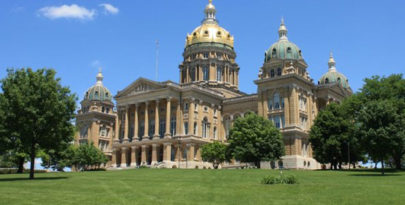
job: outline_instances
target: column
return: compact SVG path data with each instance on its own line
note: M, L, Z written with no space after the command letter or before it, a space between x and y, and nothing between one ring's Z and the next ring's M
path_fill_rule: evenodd
M152 152L151 165L153 165L157 163L157 144L152 144Z
M112 156L111 165L114 169L115 168L117 167L116 158L117 151L116 148L113 148L112 152Z
M176 144L176 145L175 149L176 147L175 154L175 161L180 161L181 159L181 149L180 151L181 145L180 144ZM178 168L180 168L179 166Z
M188 131L189 132L188 135L193 135L194 133L193 126L194 128L194 106L195 108L194 104L195 99L193 98L191 98L191 100L189 104L189 108L188 123L189 128Z
M148 132L149 128L149 124L148 111L148 102L145 102L145 106L144 121L144 135L142 140L149 140Z
M198 145L196 148L197 150L195 158L195 160L201 162L202 161L201 154L201 145Z
M176 109L176 135L182 135L183 131L182 128L183 122L182 118L183 120L183 115L181 107L181 102L179 98L178 103Z
M187 145L188 150L187 155L187 161L194 161L194 156L195 158L194 153L194 144L192 143L188 144Z
M154 136L152 136L156 139L159 139L160 135L159 137L159 124L160 126L159 117L159 100L156 100L155 107L155 129Z
M119 141L119 111L118 109L117 114L115 117L115 130L114 143L118 143Z
M268 104L268 100L269 92L268 90L264 92L263 101L263 114L264 112L263 117L267 119L268 119L268 111L269 113Z
M141 160L140 164L142 165L146 165L147 163L146 153L147 151L147 147L146 145L142 145L141 156Z
M125 113L125 117L124 132L124 143L128 142L128 133L129 117L129 108L130 107L126 106Z
M171 97L169 97L168 99L167 97L166 110L166 119L165 134L165 138L169 138L171 137L170 128L171 123L170 123L171 107Z
M132 146L131 149L131 162L130 166L132 167L136 167L136 162L137 154L136 150L137 152L137 146Z
M138 141L139 141L139 133L138 128L139 130L138 124L139 126L138 117L138 104L137 102L134 106L134 135L133 140Z
M263 93L264 92L260 91L258 93L258 115L263 117L263 112L264 114L263 107Z
M127 151L127 147L122 147L121 150L121 163L120 167L123 168L127 167L127 157L126 159Z
M163 158L163 162L170 162L171 160L171 143L164 143Z

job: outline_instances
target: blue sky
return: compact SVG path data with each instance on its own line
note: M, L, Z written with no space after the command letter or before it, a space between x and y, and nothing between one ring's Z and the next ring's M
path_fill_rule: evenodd
M159 80L170 80L178 82L179 73L178 66L182 59L186 34L192 32L200 23L203 18L203 10L208 0L146 0L117 1L96 0L88 1L59 0L27 1L23 0L3 0L0 7L0 79L6 75L6 68L30 67L35 68L54 68L62 79L62 84L70 87L81 99L86 90L95 83L95 78L99 66L103 67L104 83L114 95L139 77L145 77L155 80L155 40L160 41ZM358 90L363 84L362 80L372 75L388 75L394 73L404 73L405 23L405 1L381 1L351 0L345 1L303 0L276 1L270 0L214 0L220 25L227 29L235 38L235 49L238 55L236 60L240 67L240 90L249 93L256 93L256 87L253 83L263 62L264 51L278 39L277 31L281 17L285 18L289 40L297 44L302 50L304 58L309 66L308 70L315 83L326 72L329 52L333 51L337 65L337 69L349 78L349 82L354 91Z

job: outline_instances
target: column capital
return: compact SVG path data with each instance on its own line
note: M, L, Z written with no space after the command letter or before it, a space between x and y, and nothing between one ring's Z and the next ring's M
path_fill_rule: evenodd
M138 108L140 103L136 102L138 103L134 103L135 108Z
M128 147L121 147L121 150L124 151L128 150Z
M144 104L145 102L146 108L149 104L149 101L145 101Z
M157 105L159 103L160 99L157 99L155 101Z
M189 147L196 145L193 143L187 143L186 146Z
M199 99L199 103L202 104L203 102L203 100Z
M168 145L172 145L172 143L170 142L167 142L163 143L163 145L168 146Z
M152 144L152 147L155 148L159 145L157 144Z
M141 145L141 146L144 150L147 146L148 145Z
M171 96L167 97L166 98L167 101L170 101L174 98Z
M131 146L132 151L133 150L135 150L139 147L137 146Z

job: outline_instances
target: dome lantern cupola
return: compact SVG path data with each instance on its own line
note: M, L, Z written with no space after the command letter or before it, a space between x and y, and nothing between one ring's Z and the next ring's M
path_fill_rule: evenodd
M332 52L331 51L328 63L328 68L329 66L328 72L323 75L320 79L318 83L318 84L322 85L331 84L337 84L346 89L350 89L349 82L348 84L348 79L341 73L337 71L336 67L336 63L333 56Z
M217 23L215 16L216 12L215 6L212 4L212 0L209 0L209 4L205 7L204 14L205 12L205 18L203 22L204 23Z
M282 17L280 26L278 30L279 37L278 41L271 45L269 49L265 52L265 62L267 62L273 59L282 60L301 60L303 59L301 51L297 45L289 41L287 37L288 30L287 29L284 22L284 17L283 19Z
M102 74L101 67L96 77L96 84L90 88L88 90L85 95L84 100L95 101L111 101L112 97L112 96L109 90L104 86L102 82L104 77Z

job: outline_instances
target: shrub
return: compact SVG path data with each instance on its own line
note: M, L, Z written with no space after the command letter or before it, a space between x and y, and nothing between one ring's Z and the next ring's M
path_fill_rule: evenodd
M298 183L298 179L295 176L291 175L285 176L282 174L281 173L278 177L272 176L267 176L262 179L261 183L264 184L296 184Z

